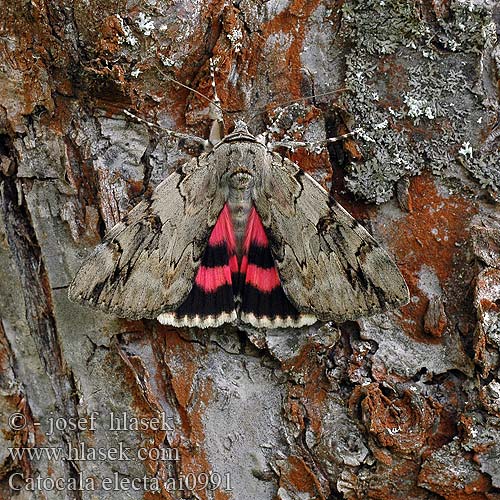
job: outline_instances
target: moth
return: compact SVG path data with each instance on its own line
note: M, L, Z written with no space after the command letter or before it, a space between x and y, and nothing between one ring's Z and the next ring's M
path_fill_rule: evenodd
M82 265L69 288L69 299L127 318L155 318L161 323L178 327L217 327L225 323L243 322L259 328L300 327L320 321L344 322L403 305L409 301L408 288L396 264L361 225L328 194L323 187L294 163L269 149L250 133L243 122L238 122L234 131L215 144L212 149L186 163L159 184L150 198L139 203L112 229Z

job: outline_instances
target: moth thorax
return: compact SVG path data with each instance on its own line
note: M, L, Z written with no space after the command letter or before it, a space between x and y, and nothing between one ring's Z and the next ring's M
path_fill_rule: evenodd
M229 181L228 205L233 225L236 242L238 259L242 257L243 251L243 245L247 223L252 205L251 193L253 188L253 176L247 172L243 171L239 171L232 174Z

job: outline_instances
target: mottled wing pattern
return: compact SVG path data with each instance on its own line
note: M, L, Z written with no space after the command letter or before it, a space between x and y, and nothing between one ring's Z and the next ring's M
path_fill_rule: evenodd
M150 200L143 201L131 210L125 218L112 228L103 241L86 260L76 275L69 289L70 300L96 307L126 318L155 318L164 312L174 310L184 301L190 291L211 231L225 203L224 194L219 188L219 173L215 164L205 154L188 162L158 185Z
M372 314L403 305L409 301L409 293L402 275L393 261L360 224L355 221L318 183L292 162L273 153L272 160L263 166L255 186L253 195L255 204L268 235L273 256L283 287L288 297L300 312L310 313L324 321L331 320L340 322Z

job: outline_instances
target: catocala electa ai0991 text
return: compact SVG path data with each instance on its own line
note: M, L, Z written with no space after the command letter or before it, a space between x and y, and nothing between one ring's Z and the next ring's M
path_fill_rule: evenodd
M177 326L216 327L224 323L241 321L257 327L298 327L311 324L318 320L342 322L400 306L408 302L408 290L404 279L393 261L360 224L355 221L314 179L289 160L271 151L248 132L244 123L239 122L235 130L215 145L212 149L189 161L159 184L150 200L141 202L107 234L103 241L82 265L69 289L70 300L90 305L126 318L155 318L162 323Z

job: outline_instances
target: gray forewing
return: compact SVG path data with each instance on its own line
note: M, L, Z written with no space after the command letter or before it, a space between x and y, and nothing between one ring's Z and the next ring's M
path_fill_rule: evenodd
M125 218L112 228L103 241L84 262L69 288L69 298L76 302L93 306L126 318L155 318L163 312L176 309L189 293L211 230L225 202L223 194L218 188L220 175L216 164L205 154L190 161L159 184L150 200L143 201L133 208Z
M312 313L322 320L345 321L372 314L403 305L409 300L408 288L396 264L365 229L358 223L313 179L292 162L275 154L270 154L260 174L261 183L257 184L254 193L254 201L268 234L272 253L286 294L299 311Z

